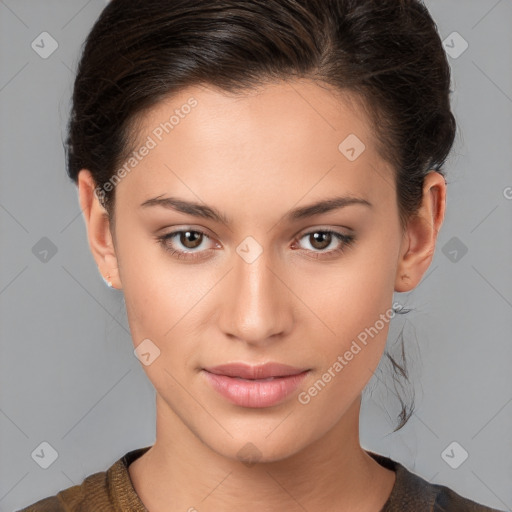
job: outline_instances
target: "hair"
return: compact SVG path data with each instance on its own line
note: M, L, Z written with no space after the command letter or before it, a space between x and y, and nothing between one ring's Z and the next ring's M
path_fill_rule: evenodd
M72 106L65 146L68 176L77 184L80 169L89 169L97 186L108 182L134 149L139 123L145 113L161 101L189 86L208 85L230 93L240 93L270 82L305 78L329 86L357 101L366 113L378 152L394 168L399 216L403 230L409 218L417 213L422 199L424 178L432 169L445 176L443 168L455 138L456 122L450 108L450 69L436 26L425 5L419 0L175 0L113 0L103 10L83 45L72 96ZM115 187L105 188L98 197L114 225ZM405 358L401 365L387 352L396 375L408 379ZM414 409L401 400L400 429L406 422Z

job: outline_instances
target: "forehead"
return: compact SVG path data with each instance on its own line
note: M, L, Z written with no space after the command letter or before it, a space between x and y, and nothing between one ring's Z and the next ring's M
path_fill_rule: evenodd
M280 132L277 141L301 141L306 137L322 138L331 131L335 140L344 134L355 133L371 147L369 123L359 104L359 96L308 80L269 82L235 93L225 91L208 84L192 86L182 89L161 101L139 117L137 125L139 143L148 134L152 133L159 140L172 132L175 136L186 130L183 125L193 125L193 138L187 137L190 143L224 145L230 147L256 133L259 140L276 141L276 132Z
M206 194L229 190L248 195L267 195L278 192L287 203L296 203L301 195L334 187L359 195L374 195L385 180L393 189L389 166L378 156L367 117L359 107L358 98L307 80L272 83L234 94L206 85L188 87L163 100L140 117L137 124L137 141L133 149L138 151L146 145L152 148L137 162L137 168L122 185L144 199L164 193L173 183L189 189L188 194L196 190Z

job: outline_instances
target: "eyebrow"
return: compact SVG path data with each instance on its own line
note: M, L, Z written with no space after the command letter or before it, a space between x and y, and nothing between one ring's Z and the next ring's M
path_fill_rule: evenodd
M221 212L215 208L210 206L173 197L163 197L159 196L145 201L140 205L143 208L158 206L173 210L194 216L213 220L227 226L230 224L230 220ZM363 198L348 195L325 199L309 205L296 208L286 213L284 217L285 221L292 222L317 215L325 213L352 205L360 204L372 208L373 206L370 202Z

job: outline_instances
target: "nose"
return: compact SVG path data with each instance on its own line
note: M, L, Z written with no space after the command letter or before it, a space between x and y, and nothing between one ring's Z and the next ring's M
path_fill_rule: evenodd
M273 343L291 330L293 321L293 295L286 285L286 273L276 261L271 261L269 251L264 250L254 261L248 262L237 254L234 255L233 268L223 283L220 293L220 313L218 319L220 328L226 336L239 340L251 345L264 345Z

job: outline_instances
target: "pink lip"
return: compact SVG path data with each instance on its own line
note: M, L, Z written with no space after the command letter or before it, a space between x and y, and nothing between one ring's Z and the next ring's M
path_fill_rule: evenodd
M301 369L277 363L268 363L257 366L252 366L241 363L232 363L203 369L203 373L212 387L231 402L244 407L267 407L277 404L296 389L309 371L309 369Z

